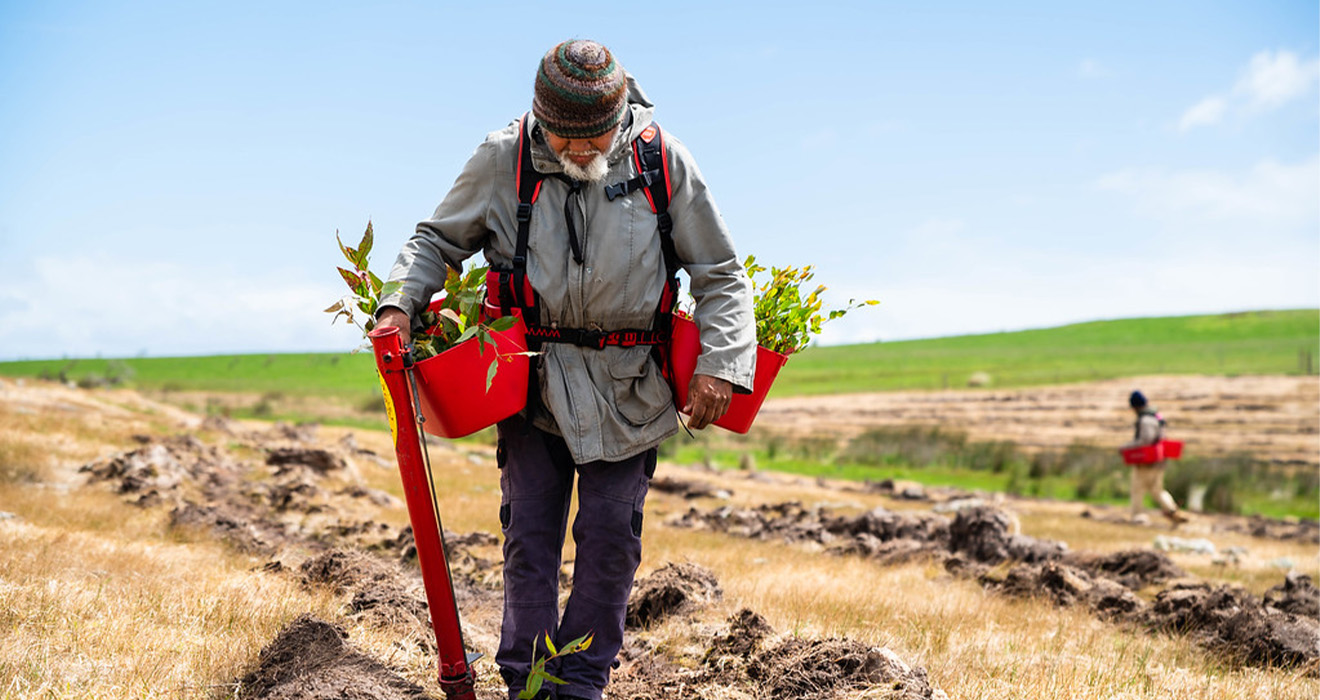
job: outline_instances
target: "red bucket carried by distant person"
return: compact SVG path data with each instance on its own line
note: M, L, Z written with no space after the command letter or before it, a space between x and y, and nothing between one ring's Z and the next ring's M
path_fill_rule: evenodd
M426 432L445 438L463 437L490 426L522 410L526 405L529 375L525 326L519 309L512 309L516 321L508 330L491 332L494 342L486 343L483 350L475 336L437 355L416 363L412 372L417 384L419 409L425 419L422 427ZM492 361L497 363L494 375L487 387L487 380ZM429 310L437 312L443 299L430 304Z
M1162 440L1154 444L1141 446L1121 451L1125 464L1152 464L1166 460L1175 460L1180 458L1183 445L1182 441Z
M758 345L752 394L733 394L727 413L712 424L743 435L748 432L775 378L789 358L785 355ZM675 403L681 413L690 415L690 409L686 405L690 385L701 349L698 328L692 319L680 313L675 313L669 349L672 385L675 395Z

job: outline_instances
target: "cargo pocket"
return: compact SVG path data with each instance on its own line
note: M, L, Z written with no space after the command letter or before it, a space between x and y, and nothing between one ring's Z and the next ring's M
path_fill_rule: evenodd
M649 425L667 411L672 405L671 393L668 385L661 376L658 367L652 359L649 346L635 346L614 354L608 361L608 370L613 382L613 396L616 409L626 422L637 427Z
M642 458L647 460L644 476L639 479L637 491L634 497L631 527L634 536L641 538L644 515L644 503L649 490L649 482L654 473L656 456L656 452L653 448Z

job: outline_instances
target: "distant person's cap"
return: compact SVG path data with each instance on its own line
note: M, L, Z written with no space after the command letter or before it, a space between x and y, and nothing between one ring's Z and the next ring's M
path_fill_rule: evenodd
M534 88L533 113L544 129L558 136L566 138L593 138L608 132L621 122L626 107L627 87L625 72L605 46L590 40L571 40L558 44L545 55L539 66Z
M1129 403L1132 408L1140 408L1147 405L1147 399L1139 390L1132 392L1129 398Z

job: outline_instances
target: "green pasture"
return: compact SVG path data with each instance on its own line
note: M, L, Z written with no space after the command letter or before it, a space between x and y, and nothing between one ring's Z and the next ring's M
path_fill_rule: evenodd
M1045 329L907 341L812 348L792 357L774 385L771 396L966 387L974 374L985 373L992 387L1012 387L1097 380L1149 374L1299 374L1320 372L1320 310L1310 309L1099 321Z
M990 387L1008 387L1085 381L1148 374L1299 374L1320 371L1320 310L1311 309L1100 321L1036 330L919 340L811 348L794 355L777 378L771 396L965 387L974 373L988 374ZM338 398L358 406L378 392L370 353L338 353L233 355L196 357L104 359L54 359L0 363L0 375L57 378L89 385L111 383L149 390L231 392Z

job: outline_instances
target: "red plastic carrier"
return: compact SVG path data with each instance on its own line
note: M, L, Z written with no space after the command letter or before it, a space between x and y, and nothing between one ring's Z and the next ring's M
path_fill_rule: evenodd
M1164 440L1154 444L1123 450L1122 456L1126 464L1153 464L1168 459L1180 459L1183 445L1181 441Z
M416 363L413 373L417 383L420 410L425 419L423 429L427 432L445 438L463 437L490 426L522 410L526 405L529 374L528 357L522 353L526 352L525 326L519 310L514 309L515 323L509 330L491 333L495 343L487 343L482 353L476 338L472 338L435 356ZM498 358L499 365L488 392L486 385L488 367ZM431 304L431 311L440 308L438 301Z
M786 355L758 346L752 394L734 394L727 413L713 423L718 426L743 435L749 430L775 378L788 359ZM670 354L676 405L682 413L690 415L690 411L685 404L689 393L689 387L701 349L698 328L691 319L679 314L674 314L670 346Z

